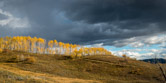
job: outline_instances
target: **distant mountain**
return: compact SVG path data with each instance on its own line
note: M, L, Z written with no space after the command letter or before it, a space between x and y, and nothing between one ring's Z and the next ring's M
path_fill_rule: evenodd
M166 63L166 59L162 59L162 58L157 59L151 58L153 59L147 59L141 60L141 61L153 63L158 63L156 62L162 63Z

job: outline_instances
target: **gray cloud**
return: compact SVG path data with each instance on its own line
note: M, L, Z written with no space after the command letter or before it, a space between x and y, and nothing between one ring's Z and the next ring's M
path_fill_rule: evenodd
M126 39L133 37L152 35L158 33L165 32L166 30L165 26L166 16L166 5L165 7L166 1L164 0L108 0L54 0L2 0L0 2L0 6L3 10L11 13L14 17L19 18L24 18L26 17L29 21L30 26L24 29L20 28L14 29L9 28L9 26L0 26L0 35L2 36L11 35L9 36L16 35L27 35L40 37L48 39L56 39L59 41L74 43L81 44L85 44L102 43L105 45L116 45L112 42L119 40ZM2 18L4 17L0 17L0 19Z
M7 19L7 16L6 16L2 14L0 14L0 20Z
M125 46L130 45L133 47L139 48L140 47L149 46L158 44L162 45L160 46L164 48L166 41L166 34L165 36L166 33L163 33L159 35L155 34L155 35L144 36L134 37L126 39L114 41L112 44L117 47L121 47Z
M91 23L111 22L119 20L119 21L134 20L151 21L155 22L156 21L165 21L165 14L166 12L164 11L166 7L165 5L166 1L164 0L143 0L108 0L110 1L106 0L71 0L68 3L64 2L65 6L61 7L64 11L65 10L67 16L72 19L77 20L82 20Z

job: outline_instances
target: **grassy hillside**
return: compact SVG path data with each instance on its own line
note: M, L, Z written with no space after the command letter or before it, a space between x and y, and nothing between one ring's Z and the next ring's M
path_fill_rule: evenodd
M25 82L30 83L28 82L41 83L45 82L48 83L99 83L160 83L164 80L160 71L155 64L152 64L144 62L131 59L126 59L114 56L88 56L76 58L72 58L67 56L57 55L48 55L36 54L20 52L15 52L11 51L11 52L0 53L0 83L6 82L7 83L14 83L18 82L22 83Z

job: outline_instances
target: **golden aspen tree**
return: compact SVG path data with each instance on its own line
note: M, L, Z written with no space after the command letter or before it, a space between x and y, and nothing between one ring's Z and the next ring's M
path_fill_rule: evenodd
M71 44L69 44L69 55L71 55L73 47L73 45Z
M79 55L77 56L83 56L83 48L82 46L79 50Z
M32 37L30 40L31 45L30 46L30 52L32 52L33 54L34 50L34 39Z
M37 41L37 52L39 53L43 53L44 51L44 45L45 47L44 43L45 45L45 40L41 38L38 38Z
M50 50L49 53L52 54L53 52L53 47L54 43L53 40L51 40L48 42L49 50Z
M0 52L4 51L3 50L3 38L0 38Z
M71 45L70 50L70 56L72 52L76 49L77 45L73 44L75 45L71 44L70 47Z
M20 51L24 51L24 40L23 42L24 38L25 37L21 36L19 37L20 41L19 43L20 45Z
M45 39L42 39L41 37L41 52L44 53L45 53L45 45L46 47L45 43Z
M57 50L58 43L57 40L54 40L54 46L55 50L54 51L55 53L54 54L58 53Z
M31 41L31 45L30 49L32 53L35 53L36 51L36 47L37 37L33 37L35 38L31 38L30 43Z
M41 39L42 49L41 47L41 52L44 53L45 53L45 47L46 47L45 43L45 39Z
M3 38L0 38L0 48L1 50L4 49L3 46L4 45L3 42Z
M68 43L66 44L65 45L65 54L68 55L69 55L69 50L70 44Z
M8 36L7 35L4 39L4 49L8 49L8 42L9 44L8 40Z
M11 45L11 49L14 50L15 50L15 44L16 40L14 36L11 41L12 42Z
M29 35L27 38L26 36L27 44L27 48L28 50L26 51L30 52L31 46L31 37Z
M62 50L62 46L65 45L61 42L59 42L59 54L61 54Z
M22 43L23 41L23 45L22 48L23 46L23 51L26 52L28 52L28 47L27 42L28 44L27 39L26 37L23 37Z
M76 56L91 55L111 55L113 54L109 51L101 47L100 48L94 47L81 47L80 45L65 43L61 42L57 42L57 40L51 40L46 44L46 41L44 39L35 37L33 38L32 39L29 35L28 37L24 36L19 36L11 37L5 36L7 37L0 38L0 51L4 50L5 49L21 51L29 52L34 53L36 53L34 52L42 54L45 53L47 51L48 54L54 54L58 53L59 54L72 55ZM46 46L47 45L48 45L47 49Z

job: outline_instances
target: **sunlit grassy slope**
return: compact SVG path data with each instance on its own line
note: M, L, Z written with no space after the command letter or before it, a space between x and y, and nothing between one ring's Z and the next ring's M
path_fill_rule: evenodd
M0 83L25 83L23 82L30 83L44 83L42 82L49 83L160 83L164 80L160 71L157 67L156 65L144 62L138 61L131 59L126 59L114 56L87 56L79 58L75 58L73 59L70 57L58 55L48 55L36 54L20 52L15 52L11 51L13 52L0 53Z

